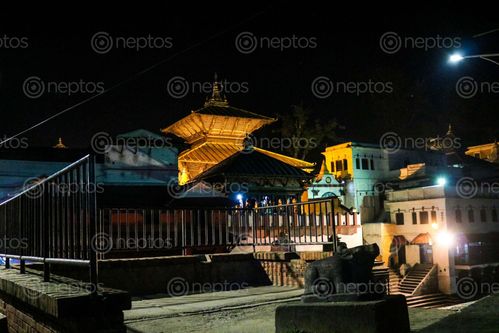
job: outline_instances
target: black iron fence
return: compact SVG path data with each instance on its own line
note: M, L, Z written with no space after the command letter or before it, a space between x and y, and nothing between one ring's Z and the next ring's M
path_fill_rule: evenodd
M336 229L338 225L357 225L356 215L339 212L337 201L332 198L318 201L262 207L250 209L246 208L216 208L166 209L139 209L107 208L99 210L99 220L96 237L96 245L99 258L142 255L148 252L152 255L185 254L222 252L236 246L258 246L291 247L297 245L308 245L329 244L333 251L336 245Z
M11 260L18 260L21 273L25 273L26 262L43 263L45 282L50 280L50 264L85 266L89 268L90 282L97 287L96 254L91 243L95 236L96 214L96 208L94 158L88 155L50 176L32 180L24 185L24 190L0 204L0 233L3 237L0 247L0 257L5 257L5 264L6 268L11 268Z

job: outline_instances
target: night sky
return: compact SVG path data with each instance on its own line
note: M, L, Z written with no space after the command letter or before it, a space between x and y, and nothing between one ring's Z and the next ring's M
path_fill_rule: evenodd
M182 98L174 98L168 93L167 84L172 77L182 76L191 86L212 81L215 72L224 80L247 88L242 91L226 94L231 105L268 116L286 116L292 105L302 103L313 110L315 118L323 120L335 118L345 128L336 132L341 139L376 143L385 131L394 131L403 136L433 136L446 134L448 123L452 123L456 134L467 146L493 141L497 134L499 87L492 91L479 91L473 98L463 99L456 92L456 81L466 76L487 84L499 81L499 66L480 60L468 60L456 66L447 64L447 57L457 49L466 54L499 52L499 31L483 35L476 35L499 28L497 15L491 5L472 3L466 8L449 2L439 7L417 3L418 8L409 8L407 4L369 8L360 4L350 7L336 7L320 2L304 7L288 3L237 5L210 2L203 6L196 3L175 8L168 4L118 10L89 8L73 9L64 14L56 12L35 15L13 15L7 11L1 12L0 37L26 39L27 47L8 48L4 38L0 50L0 134L3 138L23 130L50 116L92 96L90 92L63 93L46 91L39 98L28 98L23 92L23 82L34 75L46 82L92 82L111 90L24 135L32 146L52 146L60 136L70 148L88 147L94 132L106 131L113 135L140 128L156 132L201 106L208 94L194 87ZM327 98L317 98L311 91L312 81L322 75L336 82L390 82L394 90L390 93L333 93ZM119 46L101 55L91 48L91 37L98 32L107 32L112 39L145 37L162 38L171 42L171 47L157 47L138 50ZM235 39L242 32L251 32L259 42L269 38L308 38L316 47L278 48L263 46L246 55L236 50ZM395 32L404 43L418 37L430 41L440 38L454 39L452 47L445 46L424 48L403 46L392 55L382 51L379 37L388 32ZM270 137L278 124L257 133ZM156 64L154 68L140 75L136 74Z

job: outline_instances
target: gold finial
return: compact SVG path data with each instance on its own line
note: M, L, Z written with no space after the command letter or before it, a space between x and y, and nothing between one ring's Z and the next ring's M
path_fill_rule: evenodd
M452 126L450 123L448 126L448 130L447 135L453 134L452 131Z
M208 106L221 106L225 107L228 106L228 102L226 98L224 97L222 98L220 86L223 85L218 81L218 77L217 73L215 73L214 78L212 94L210 98L205 102L205 107Z
M58 142L54 147L53 145L53 148L60 149L67 149L68 147L63 143L62 138L59 137Z

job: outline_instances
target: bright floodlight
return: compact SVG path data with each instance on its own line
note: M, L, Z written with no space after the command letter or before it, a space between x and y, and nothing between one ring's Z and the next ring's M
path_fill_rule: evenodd
M456 63L461 61L465 58L460 54L456 53L456 54L451 55L449 59L450 62L452 63Z
M241 194L237 194L237 195L236 199L239 201L242 201L243 197Z
M446 178L442 177L439 177L437 180L437 184L441 186L444 186L445 185L447 181Z
M455 240L455 238L453 234L446 232L439 232L437 235L437 242L441 245L448 247L452 246Z

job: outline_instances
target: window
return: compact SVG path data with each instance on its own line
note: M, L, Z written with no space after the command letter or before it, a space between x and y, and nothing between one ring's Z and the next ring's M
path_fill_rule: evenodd
M416 212L412 212L412 223L413 225L417 224L417 214Z
M335 165L333 161L331 163L331 172L335 172Z
M395 214L396 220L396 224L399 225L404 225L404 213L399 212Z
M473 223L475 222L475 218L473 209L469 209L468 212L468 219L469 223Z
M347 159L343 159L343 170L346 171L348 170L348 163Z
M362 170L368 170L369 168L369 163L368 159L364 158L362 160Z
M434 209L432 212L431 210L431 222L432 224L437 223L437 213Z
M356 169L360 169L360 160L361 159L357 158L355 160L356 165Z
M455 217L456 223L462 223L462 213L460 209L456 209L455 213Z
M420 214L420 224L428 224L429 220L427 219L429 218L428 213L427 211L421 211Z
M340 160L336 161L336 171L338 172L343 170L342 167L342 162L343 161Z
M372 158L370 161L371 170L375 170L374 164L374 160Z
M498 216L497 209L494 207L492 210L492 222L498 222Z
M486 222L487 219L486 212L485 208L482 208L480 211L480 221L482 222Z

